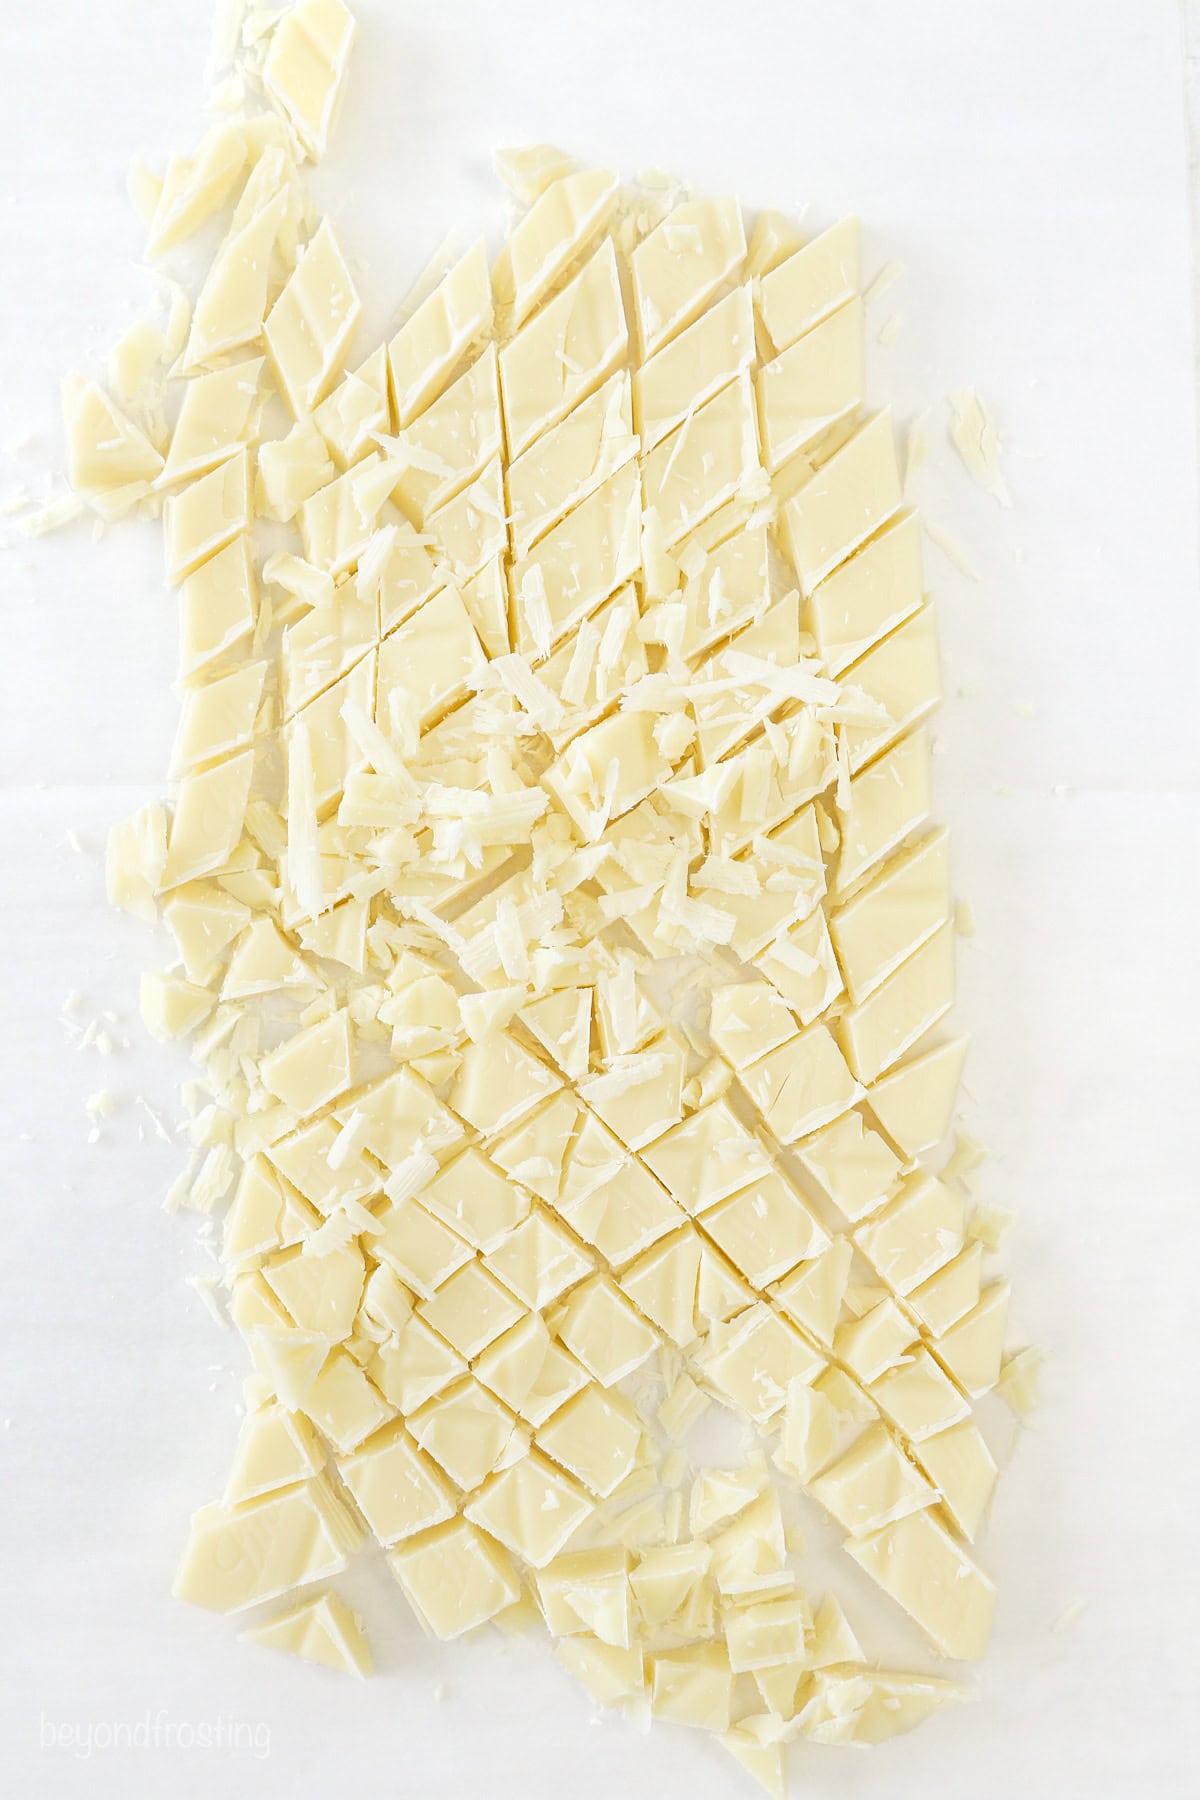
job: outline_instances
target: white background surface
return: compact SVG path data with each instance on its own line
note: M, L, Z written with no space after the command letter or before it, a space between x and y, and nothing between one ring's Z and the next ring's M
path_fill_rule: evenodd
M1180 15L1167 0L702 3L365 0L349 105L317 190L366 269L364 351L448 226L501 229L490 144L546 138L626 171L656 163L746 202L864 215L870 269L896 258L907 271L872 313L904 318L897 344L873 352L873 395L906 422L929 405L936 453L914 496L967 549L981 576L971 584L930 546L948 680L939 793L979 932L961 953L962 1017L974 1033L968 1123L993 1149L981 1190L1020 1215L1013 1255L1017 1328L1049 1351L1045 1400L1002 1483L983 1559L1002 1582L993 1652L980 1675L981 1698L875 1755L805 1749L794 1760L797 1791L859 1799L1195 1795L1197 1648L1196 1166L1197 846L1200 841L1195 413ZM384 1678L362 1687L236 1643L234 1624L177 1606L168 1592L190 1509L220 1491L244 1358L182 1281L206 1266L185 1225L158 1210L182 1150L139 1138L135 1092L170 1107L183 1060L145 1043L135 1017L137 970L152 949L144 929L104 910L99 856L107 823L160 791L173 724L174 602L161 586L157 534L128 528L93 546L84 529L31 548L5 523L0 569L0 938L5 976L0 1017L0 1506L0 1782L13 1795L502 1796L563 1789L589 1800L751 1792L731 1761L696 1735L603 1722L538 1642L426 1645L380 1565L361 1569L353 1591L379 1644ZM38 8L6 0L0 82L0 442L32 427L37 440L0 480L35 484L58 455L56 378L97 360L143 295L140 230L122 195L130 156L186 148L200 128L208 0L65 0ZM1004 431L1012 513L972 486L944 444L945 391L978 384ZM49 1749L44 1739L162 1714L171 1727L243 1721L270 1751ZM135 1047L108 1063L71 1047L56 1014L70 988L123 1015ZM124 1098L101 1143L89 1148L83 1097L106 1085ZM1050 1627L1077 1600L1088 1608L1068 1632Z

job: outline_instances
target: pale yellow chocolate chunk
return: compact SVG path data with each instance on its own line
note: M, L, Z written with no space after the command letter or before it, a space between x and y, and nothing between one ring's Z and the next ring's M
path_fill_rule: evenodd
M884 866L871 881L831 915L830 931L852 1000L857 1002L865 998L949 917L951 904L948 834L942 829L934 831Z
M598 387L625 354L628 336L615 252L608 239L592 255L578 275L500 350L500 376L510 458L518 458L540 433L551 427Z
M623 1395L590 1382L537 1430L537 1443L554 1459L601 1499L611 1495L634 1469L642 1440L642 1432L636 1411Z
M261 210L240 221L236 216L197 297L183 359L186 371L213 365L221 356L261 341L271 290L270 283L276 245L284 226L287 199L281 191L265 202Z
M777 352L785 349L858 293L861 281L859 221L851 216L797 250L763 276L759 296L760 310L769 336Z
M647 452L750 365L755 353L753 313L749 290L741 286L719 300L676 337L651 356L635 371L633 392L636 424Z
M998 1471L996 1464L981 1433L971 1421L965 1420L924 1440L913 1453L940 1493L942 1505L959 1531L971 1542L978 1534L989 1506Z
M431 1400L410 1416L409 1426L419 1446L436 1461L458 1486L469 1492L478 1486L498 1463L510 1440L514 1423L511 1414L471 1376Z
M452 1639L487 1621L519 1598L520 1582L505 1550L461 1518L411 1540L389 1554L389 1565L422 1623L433 1636Z
M775 1136L785 1145L816 1131L855 1104L862 1092L828 1028L819 1023L747 1067L740 1078Z
M739 491L752 487L759 471L755 412L749 380L742 374L722 392L691 413L645 457L643 465L644 503L658 515L668 547L676 544Z
M755 1286L761 1288L782 1277L797 1264L818 1255L829 1244L826 1232L800 1195L777 1169L721 1202L704 1214L704 1229L717 1242L737 1269Z
M850 781L848 804L837 803L841 845L837 869L837 888L846 890L895 849L927 819L932 804L930 750L927 733L918 729L905 737Z
M868 1099L873 1113L906 1156L914 1157L942 1142L949 1130L968 1046L968 1038L953 1038L900 1064L869 1089Z
M73 487L83 492L109 493L130 489L131 500L145 493L163 469L163 457L134 422L125 416L102 389L78 376L66 376L62 383L62 405L67 438L69 479Z
M479 239L399 329L389 343L387 352L393 402L400 428L405 427L444 389L461 358L490 331L493 317L492 289L484 243Z
M466 692L473 676L483 667L483 653L466 608L455 589L447 587L420 606L407 621L384 639L378 652L382 723L388 722L386 697L399 690L408 697L421 726L433 720Z
M224 867L230 860L240 839L253 774L254 756L248 750L209 769L185 775L180 783L167 842L167 855L161 883L162 889L172 888Z
M186 240L225 204L234 186L244 171L248 152L247 135L240 122L224 119L209 128L192 155L170 157L149 219L147 253L154 259Z
M341 0L296 0L273 30L263 68L263 81L267 94L289 120L307 152L314 160L324 156L342 97L357 23Z
M637 453L638 443L633 434L632 405L628 373L620 371L508 465L507 478L508 501L515 551L522 556L555 523Z
M929 1483L903 1453L885 1426L877 1425L863 1433L848 1452L810 1484L811 1493L852 1537L859 1537L933 1503L936 1496Z
M984 1655L996 1597L994 1585L927 1512L918 1512L887 1526L871 1536L848 1542L845 1548L896 1602L909 1612L937 1648L950 1657L974 1661Z
M561 177L548 186L514 228L497 261L492 279L498 303L511 313L513 326L519 326L565 271L587 249L612 216L617 203L618 185L616 176L606 171L579 171Z
M782 507L781 526L785 547L806 596L891 519L903 504L892 420L883 412L869 422L825 463Z
M230 545L249 525L250 503L246 450L239 450L223 464L166 501L165 534L168 582L176 586L208 560Z
M648 357L696 317L721 284L736 274L746 253L746 244L740 208L735 199L688 201L675 208L635 249L631 260L634 294L643 358Z
M240 1634L243 1641L293 1654L305 1661L323 1665L362 1679L370 1675L373 1667L370 1648L360 1620L337 1594L325 1593L307 1600L264 1624L247 1630Z
M526 556L516 558L508 574L516 628L516 647L527 654L539 650L536 622L541 608L548 623L540 653L548 656L551 647L634 574L639 566L640 491L636 464L630 463L613 474L562 518Z
M540 1568L557 1556L592 1511L592 1502L572 1482L535 1451L530 1451L512 1466L493 1476L464 1509L465 1515L533 1567Z
M861 1081L874 1081L934 1026L953 1004L955 991L953 927L947 921L866 999L843 1015L840 1025L840 1037L847 1059Z
M939 1360L969 1395L977 1397L991 1390L1000 1378L1009 1300L1008 1282L997 1282L984 1289L979 1304L937 1339L934 1346Z
M751 1183L772 1196L770 1162L763 1144L741 1124L725 1102L719 1099L699 1109L642 1150L642 1159L679 1203L691 1214L707 1213L712 1206ZM764 1196L762 1204L768 1208L770 1201Z
M845 723L841 729L842 741L853 773L933 710L942 698L940 659L933 608L926 605L843 674L844 687L880 713L864 723Z
M601 1274L575 1289L565 1300L556 1316L555 1331L565 1346L604 1387L611 1386L640 1366L659 1344L658 1333L641 1318L612 1281Z
M838 676L920 607L924 593L920 522L916 513L906 511L824 579L809 594L805 617L831 675Z
M870 1383L870 1393L882 1411L911 1442L916 1444L960 1421L969 1414L970 1408L961 1392L922 1345Z
M324 1454L308 1421L300 1414L291 1413L281 1405L273 1404L248 1414L242 1424L237 1449L227 1482L224 1498L226 1505L237 1505L319 1474L324 1464Z
M185 1556L176 1579L176 1596L215 1611L232 1612L276 1597L306 1582L324 1579L341 1571L358 1541L358 1531L345 1506L321 1476L235 1507L212 1505L195 1514Z
M865 400L863 304L856 297L802 337L757 373L757 389L760 429L766 466L773 472L799 451L805 450L829 428L857 412Z
M392 496L418 528L423 527L429 515L452 498L476 476L501 448L501 420L496 349L490 345L455 382L402 432L396 454L402 468Z

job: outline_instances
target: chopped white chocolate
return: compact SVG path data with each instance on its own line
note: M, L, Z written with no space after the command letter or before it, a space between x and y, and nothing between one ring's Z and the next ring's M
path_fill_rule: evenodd
M642 354L645 359L695 318L718 288L736 273L747 251L740 208L736 200L720 200L687 201L674 209L635 249L631 258L634 294Z
M1035 1398L1036 1352L1005 1352L1008 1284L984 1269L1001 1227L968 1193L979 1147L963 1136L939 1172L967 1042L935 1035L954 997L954 908L946 833L932 826L929 714L942 697L937 638L888 414L866 412L858 222L848 219L810 242L781 214L760 214L748 248L738 201L705 199L652 171L633 190L545 145L500 154L496 167L523 206L490 274L484 242L436 255L381 342L350 355L360 269L305 190L345 90L354 23L342 0L245 7L222 7L223 119L196 148L132 183L156 256L214 226L193 312L180 289L165 327L139 321L111 354L111 393L72 376L62 392L73 494L24 521L37 532L76 513L162 515L168 579L181 587L180 711L170 806L150 806L111 832L105 872L113 901L170 927L175 961L141 980L142 1017L155 1037L185 1036L203 1074L186 1091L191 1159L166 1202L198 1211L222 1253L229 1314L250 1359L245 1415L223 1500L196 1515L177 1591L219 1611L290 1596L249 1638L358 1675L371 1667L359 1620L325 1584L370 1532L431 1635L546 1624L562 1660L598 1702L711 1730L769 1793L782 1795L785 1743L874 1744L964 1695L954 1684L876 1664L833 1595L802 1592L792 1560L807 1549L787 1489L804 1487L848 1536L847 1550L947 1656L982 1652L993 1588L961 1546L981 1533L997 1471L971 1403L996 1390L1021 1414ZM991 422L958 395L955 440L977 474L998 481ZM738 1468L709 1467L696 1423L759 1437ZM107 1052L115 1038L99 1020L71 1034ZM113 1096L88 1101L94 1137Z
M826 462L782 507L781 524L784 546L807 596L902 507L902 494L891 415L882 412L867 424Z
M847 1551L916 1622L940 1651L950 1657L972 1660L982 1657L989 1633L995 1597L994 1585L926 1511L913 1513L871 1535L846 1543Z
M390 1566L422 1624L434 1637L454 1638L483 1623L517 1600L520 1590L518 1577L506 1552L466 1521L460 1518L413 1539L389 1554Z
M295 130L308 154L317 160L324 155L341 100L356 29L355 20L341 0L295 0L271 34L263 69L263 83L267 93Z
M492 273L497 302L510 313L513 327L519 326L575 259L594 241L615 210L618 196L617 176L603 171L580 171L561 176L545 189L510 234Z
M243 1641L297 1655L303 1660L337 1669L361 1679L372 1674L372 1656L361 1622L344 1601L334 1593L327 1592L306 1601L261 1625L248 1629L240 1634Z

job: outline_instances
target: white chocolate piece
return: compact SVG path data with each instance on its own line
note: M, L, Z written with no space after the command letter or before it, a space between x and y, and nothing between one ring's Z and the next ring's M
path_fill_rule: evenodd
M933 608L925 605L844 674L844 685L876 707L883 708L884 717L864 724L846 723L839 729L852 774L930 713L942 699L940 659Z
M531 607L539 600L548 613L551 645L635 574L640 562L640 493L637 465L631 462L617 471L554 526L528 554L513 561L509 575L518 649L530 654L538 648L531 620Z
M556 1335L603 1387L610 1387L641 1365L657 1347L660 1337L638 1314L611 1280L600 1274L573 1290L556 1315Z
M922 1346L871 1382L869 1392L881 1410L911 1443L918 1444L968 1417L970 1408L959 1389L944 1373L926 1349Z
M721 392L691 413L643 459L644 504L655 512L662 525L668 547L675 545L741 490L752 488L759 471L756 418L749 378L743 373Z
M361 305L343 255L328 222L323 222L305 249L294 272L266 318L264 326L265 344L281 386L297 417L307 414L327 396L340 372L350 338L361 313Z
M403 429L443 391L456 366L472 346L480 342L491 329L493 314L492 290L484 241L479 239L392 337L387 349L392 398L399 427Z
M242 1425L237 1449L227 1482L224 1497L225 1505L235 1506L319 1474L324 1464L324 1455L314 1432L303 1415L290 1412L282 1406L275 1404L247 1414Z
M608 1498L629 1475L635 1466L642 1441L642 1432L636 1411L623 1395L591 1382L562 1406L537 1431L537 1443L599 1498Z
M431 1400L410 1416L409 1427L418 1444L464 1491L472 1491L497 1467L512 1435L514 1421L509 1413L470 1375L455 1386Z
M773 1287L772 1294L784 1312L822 1345L832 1345L847 1288L852 1259L852 1247L846 1239L836 1239L811 1260L803 1263Z
M475 631L458 592L447 587L420 606L407 622L384 638L379 651L380 724L388 723L386 697L397 690L409 697L419 724L424 728L466 692L473 676L482 668L484 657Z
M818 1130L854 1105L863 1094L829 1030L819 1023L750 1065L739 1077L776 1137L787 1145Z
M781 1278L798 1264L820 1254L830 1243L826 1232L802 1198L779 1171L775 1170L720 1203L704 1214L704 1228L752 1285L760 1289Z
M326 1579L344 1569L349 1552L357 1547L358 1532L346 1509L322 1477L317 1477L234 1508L211 1504L193 1517L189 1543L174 1586L175 1596L218 1612L236 1611L280 1595L305 1582Z
M464 1515L538 1570L555 1558L592 1511L592 1504L577 1486L532 1449L513 1465L494 1475L464 1509Z
M733 1677L724 1645L716 1643L651 1655L653 1693L651 1705L655 1716L710 1731L725 1732L730 1727L733 1692Z
M824 1359L790 1323L762 1301L738 1316L717 1346L706 1351L702 1362L706 1379L758 1424L768 1423L784 1406L791 1381L811 1382L825 1367Z
M262 1065L262 1080L269 1090L301 1116L315 1112L352 1084L353 1076L353 1052L349 1013L343 1008L326 1020L298 1032L265 1058Z
M993 1584L927 1512L918 1512L887 1526L871 1536L847 1542L846 1550L917 1623L943 1655L974 1661L983 1655L990 1629L996 1591Z
M1000 1378L1009 1301L1008 1282L998 1282L984 1289L980 1300L975 1307L934 1342L937 1356L961 1387L974 1398L990 1391Z
M343 94L350 54L357 28L355 20L341 0L296 0L273 30L263 66L263 84L267 94L292 126L309 156L318 161L325 153Z
M827 430L858 411L865 399L864 330L862 301L854 298L760 369L756 377L760 431L766 465L773 473L797 452L808 449Z
M167 486L205 474L254 440L262 407L260 380L263 358L251 358L194 378L187 383L166 461L158 478L158 486Z
M925 1440L913 1451L923 1468L938 1489L942 1504L958 1531L971 1542L978 1535L988 1509L998 1472L996 1463L981 1433L971 1421L965 1420Z
M687 201L676 207L635 249L631 259L634 296L643 358L647 358L698 315L715 291L736 273L747 251L740 207L735 199Z
M954 1002L955 987L953 925L947 921L864 1001L844 1013L838 1032L847 1059L860 1081L872 1082L895 1062L944 1016Z
M591 1272L595 1262L554 1219L540 1208L534 1207L527 1218L489 1253L486 1265L525 1306L537 1310L545 1309L568 1288Z
M224 119L210 127L191 156L171 156L155 200L148 226L147 253L153 260L169 251L192 235L224 205L247 163L247 138L241 123Z
M852 898L832 913L830 932L851 998L856 1004L864 999L949 917L951 905L948 835L944 829L934 831L884 866L865 887L858 888Z
M628 373L621 370L557 424L549 429L508 466L507 477L508 504L515 554L524 556L539 538L637 453L638 441L633 435L631 392Z
M902 496L893 425L889 413L879 413L828 460L782 507L781 526L784 544L806 597L901 508Z
M924 593L920 522L915 512L906 511L817 585L808 598L806 619L831 675L837 677L921 607Z
M857 219L850 216L792 254L762 277L759 298L762 317L771 342L780 353L857 294L861 283L860 227Z
M489 1620L519 1598L520 1583L506 1552L462 1518L414 1539L389 1554L389 1564L418 1617L429 1633L440 1638L454 1638Z
M373 1665L369 1644L359 1619L338 1595L326 1592L303 1602L262 1625L248 1629L240 1634L240 1640L296 1655L302 1660L329 1667L364 1680L372 1673Z
M605 171L577 171L550 183L510 234L493 270L493 284L498 304L510 314L512 327L518 328L570 266L590 246L611 217L618 201L617 176Z
M809 1485L814 1497L852 1537L860 1537L933 1503L938 1496L918 1470L906 1457L884 1425L870 1426L846 1453Z
M146 493L163 468L163 457L133 421L127 418L97 385L78 376L66 376L62 383L62 405L68 452L68 477L72 486L83 494L112 495L127 491L131 503Z
M206 561L228 547L249 525L249 492L247 454L242 448L224 463L167 500L165 514L166 572L169 585L179 585Z
M549 144L527 145L495 148L492 153L493 168L501 181L521 204L531 206L552 183L571 173L576 167L575 160L561 149Z
M945 1042L899 1065L869 1089L868 1100L873 1113L906 1157L913 1158L941 1143L949 1130L969 1040L963 1036Z
M927 820L932 803L930 749L927 733L919 729L907 735L849 782L848 804L836 807L841 844L836 880L837 889L845 892Z
M254 767L253 753L246 751L202 772L185 774L181 780L168 837L166 863L162 873L161 888L170 889L226 866L240 840Z
M693 1215L704 1213L729 1196L753 1183L755 1191L763 1190L763 1205L769 1209L772 1177L769 1158L763 1144L740 1123L725 1101L718 1099L676 1125L643 1150L643 1160L682 1207Z
M237 215L205 279L192 314L190 331L182 358L185 372L213 364L222 356L260 342L268 306L274 254L285 220L286 196L279 191L257 211L240 220Z
M753 313L748 287L739 287L717 302L635 371L633 393L636 424L647 452L683 422L685 418L737 378L753 362L755 349Z
M500 452L502 441L497 359L494 346L489 346L476 361L403 431L398 441L402 470L392 496L418 528L423 527L430 514L454 497Z
M500 376L510 458L518 458L540 433L550 428L598 387L625 354L628 336L616 259L611 240L606 240L585 264L581 272L500 350Z

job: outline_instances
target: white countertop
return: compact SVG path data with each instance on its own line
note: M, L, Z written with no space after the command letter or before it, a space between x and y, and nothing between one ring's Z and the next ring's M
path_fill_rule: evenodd
M803 1748L793 1754L795 1789L845 1800L1180 1797L1196 1793L1198 1420L1194 1318L1200 1230L1196 1168L1200 653L1194 355L1181 11L1168 0L1046 0L708 4L364 0L349 105L317 190L366 267L364 347L448 228L499 231L504 208L487 163L492 142L548 139L629 173L656 164L747 202L863 215L870 270L896 259L906 274L873 308L873 330L900 313L899 340L872 350L873 395L905 424L928 406L935 452L914 497L970 554L977 583L928 547L948 675L938 793L979 934L961 949L962 1020L974 1034L966 1123L993 1150L980 1189L1019 1215L1012 1259L1016 1331L1046 1347L1045 1399L1001 1484L982 1559L1002 1584L993 1651L978 1676L980 1699L873 1755ZM174 615L153 530L125 528L92 545L84 527L32 547L1 521L0 902L5 978L0 1034L4 1252L0 1259L1 1767L20 1796L306 1796L329 1790L441 1800L567 1791L583 1800L750 1794L747 1778L700 1736L601 1720L539 1642L426 1643L381 1565L357 1569L351 1589L378 1644L382 1678L364 1687L236 1643L236 1624L178 1606L168 1592L191 1508L219 1492L234 1439L241 1345L214 1325L183 1276L210 1269L187 1223L158 1208L183 1152L154 1139L135 1093L172 1112L183 1056L148 1044L136 1019L136 975L152 948L144 928L105 909L100 854L108 822L161 790L174 718ZM147 291L123 178L132 155L186 148L200 129L209 0L61 0L7 11L0 74L0 444L30 429L35 440L0 478L35 486L58 455L57 379L67 367L91 369ZM971 485L944 441L946 391L978 385L1001 422L1012 512ZM134 1047L108 1060L73 1048L57 1015L70 989L119 1014ZM83 1098L107 1086L122 1102L92 1147ZM169 1744L106 1750L106 1732L149 1722ZM220 1722L242 1726L241 1744L189 1749L179 1739ZM874 1602L847 1569L847 1605Z

